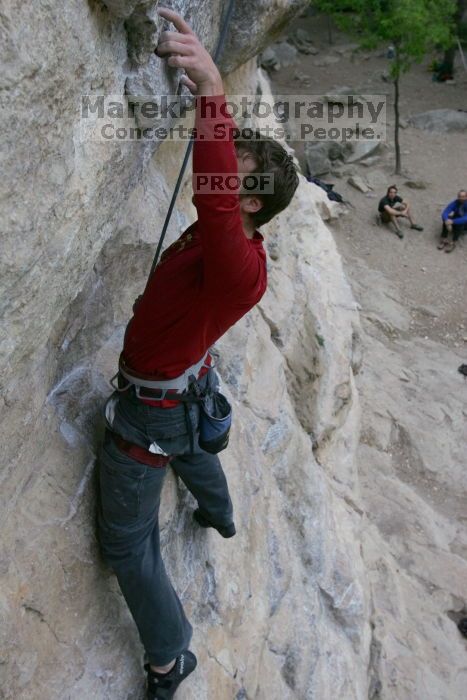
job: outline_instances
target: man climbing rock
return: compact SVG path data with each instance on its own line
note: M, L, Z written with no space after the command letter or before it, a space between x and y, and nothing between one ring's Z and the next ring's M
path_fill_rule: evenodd
M382 223L392 223L398 237L402 239L404 235L398 223L398 218L407 218L410 223L410 228L421 232L424 228L414 222L408 202L404 201L397 193L398 191L396 185L391 185L387 190L386 196L381 199L378 206L378 210Z
M99 537L104 558L114 571L139 632L146 654L148 681L147 698L151 700L172 698L179 684L196 668L196 657L188 649L193 631L164 567L160 550L158 512L162 487L168 462L199 503L193 515L198 526L215 528L225 539L235 535L232 504L225 476L217 454L200 448L200 393L215 395L218 385L209 348L260 300L266 289L266 257L258 227L269 221L290 203L299 181L293 161L281 145L269 139L234 141L236 126L226 107L222 79L211 57L182 17L172 11L161 7L159 14L174 24L176 30L161 33L157 54L168 59L169 66L185 69L184 83L196 97L195 137L193 156L194 179L201 174L233 174L266 173L274 175L274 193L250 193L207 191L193 193L198 219L163 255L141 298L134 304L134 314L127 327L119 369L119 390L113 393L106 405L107 430L100 456Z
M454 249L461 233L467 229L467 190L459 190L457 198L448 204L443 211L441 217L443 222L441 236L438 246L438 250L443 250L448 253ZM452 235L452 241L449 241L449 235Z

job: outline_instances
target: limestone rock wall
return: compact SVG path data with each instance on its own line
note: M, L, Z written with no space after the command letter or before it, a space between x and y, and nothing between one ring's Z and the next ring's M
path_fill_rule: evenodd
M407 309L399 287L389 276L378 273L364 264L353 261L351 268L352 283L361 305L365 362L358 379L362 408L362 431L357 460L361 487L360 504L365 513L366 525L362 534L362 549L371 589L371 618L372 638L370 699L407 700L422 698L429 700L461 700L465 695L465 661L466 643L455 626L467 612L467 534L464 521L467 504L467 480L464 467L465 453L466 386L456 369L463 360L463 350L410 332L414 309Z
M5 147L3 155L2 208L1 444L0 647L1 693L5 699L69 700L142 697L141 646L113 575L100 561L95 535L95 454L102 428L101 413L133 301L143 286L185 145L99 144L79 141L79 95L91 93L124 94L130 77L139 80L149 65L131 58L127 19L152 3L67 3L9 3L1 15L5 68L2 72ZM201 663L183 697L222 700L249 698L367 698L371 635L368 621L368 593L359 546L361 522L354 457L358 436L359 411L352 372L358 365L358 315L332 239L319 214L327 206L324 195L302 179L293 207L265 231L269 253L269 290L260 304L218 344L222 354L220 372L236 414L231 446L223 458L236 507L237 536L230 541L192 527L192 496L169 474L163 496L162 533L166 564L195 628L193 646ZM238 3L225 87L232 94L268 89L252 61L245 63L300 4L283 0L272 5ZM188 0L173 5L190 16L208 45L217 35L221 5L213 2L195 3ZM186 181L170 227L168 243L193 220L190 187ZM153 57L156 95L177 83Z

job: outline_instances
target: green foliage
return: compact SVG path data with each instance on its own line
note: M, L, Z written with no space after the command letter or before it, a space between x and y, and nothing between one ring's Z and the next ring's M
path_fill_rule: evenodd
M359 42L361 48L372 49L383 43L394 47L394 57L390 63L390 72L394 85L394 103L395 125L394 131L395 153L395 173L401 174L401 153L399 139L399 85L401 75L409 70L413 62L420 62L432 48L448 48L453 42L456 14L463 0L312 0L313 6L332 17L338 26L349 34L353 34Z
M383 43L395 46L396 55L391 65L392 78L396 78L409 69L412 63L421 61L426 53L434 47L446 47L452 41L453 21L456 8L456 0L381 0L313 0L312 4L323 12L332 16L338 26L345 31L356 36L362 48L371 49Z

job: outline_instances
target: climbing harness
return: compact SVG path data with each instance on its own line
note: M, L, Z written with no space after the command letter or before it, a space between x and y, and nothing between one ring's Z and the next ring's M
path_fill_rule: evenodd
M187 390L190 376L194 375L197 379L202 369L213 367L213 365L207 362L212 360L209 350L199 362L189 368L175 378L167 380L158 380L151 376L135 372L127 366L121 354L119 361L119 370L115 376L111 379L111 384L115 390L119 392L126 391L131 385L135 385L135 393L138 398L146 397L160 400L164 400L168 391L181 393ZM127 383L120 382L116 386L115 381L121 378Z
M126 454L138 462L154 468L162 468L168 465L171 458L171 455L166 455L156 454L140 446L125 440L119 435L108 428L106 428L106 438L113 440L118 449Z
M190 451L194 452L194 437L195 431L190 414L190 404L198 403L199 407L198 443L201 449L212 454L217 454L228 446L232 417L232 408L226 397L216 388L212 386L213 373L208 371L207 376L203 381L207 384L203 387L199 385L199 380L191 373L187 378L187 388L181 393L177 393L172 398L180 402L184 406L185 420L190 442ZM173 456L166 453L157 442L153 442L146 448L126 440L114 430L113 426L118 400L117 392L128 391L133 385L136 397L141 398L137 390L146 387L137 387L132 381L127 383L126 388L117 390L110 396L105 405L104 412L106 423L106 439L112 439L119 449L135 460L146 465L157 468L165 467ZM131 376L132 380L140 381L139 378ZM152 386L146 389L153 392ZM194 367L200 367L201 362ZM167 390L163 388L164 396ZM153 380L152 385L158 384Z
M115 418L115 414L118 402L117 392L114 392L107 400L104 408L105 426L105 434L104 438L105 442L113 441L119 450L127 454L136 461L151 467L160 468L167 466L171 458L156 442L151 443L147 448L135 443L128 441L115 431L113 426Z

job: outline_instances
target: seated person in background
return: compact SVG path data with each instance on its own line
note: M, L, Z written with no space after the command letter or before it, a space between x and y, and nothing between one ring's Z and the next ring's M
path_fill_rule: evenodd
M449 203L443 211L441 217L443 222L443 226L440 241L437 247L440 250L444 249L448 253L454 249L461 232L467 229L467 190L460 190L456 199ZM450 232L452 235L452 241L448 241Z
M409 204L403 201L401 197L397 195L397 188L394 184L388 188L386 196L381 199L378 206L378 212L383 223L392 223L395 229L396 234L402 239L404 235L399 226L397 219L400 217L407 218L411 224L410 228L420 231L424 228L415 223L411 215Z

